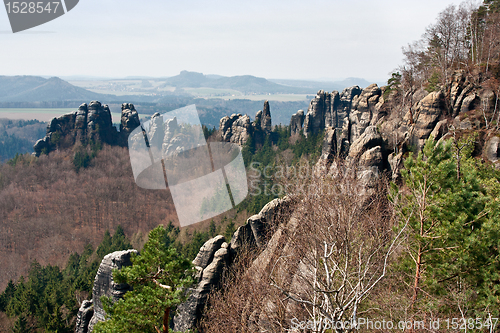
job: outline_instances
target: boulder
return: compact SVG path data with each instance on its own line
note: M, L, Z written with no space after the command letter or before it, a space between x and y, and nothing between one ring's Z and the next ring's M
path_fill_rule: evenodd
M494 163L498 162L500 138L498 136L494 136L489 139L486 142L483 149L483 155L490 161Z
M384 164L382 152L382 148L379 146L377 146L367 150L360 156L358 164L361 167L376 167L380 170L382 170L383 164Z

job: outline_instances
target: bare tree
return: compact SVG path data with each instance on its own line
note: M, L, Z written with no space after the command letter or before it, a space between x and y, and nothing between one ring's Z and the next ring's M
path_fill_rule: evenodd
M269 278L272 286L279 290L291 304L288 308L293 308L292 304L304 309L313 325L312 332L323 332L333 329L338 332L352 331L356 327L359 314L363 312L363 302L386 275L388 265L393 251L400 240L404 227L395 235L391 228L391 217L384 192L384 185L379 183L377 188L367 189L350 171L336 175L336 179L324 180L310 187L318 189L305 195L295 217L300 222L285 241L287 245L283 253L275 262ZM332 192L325 193L319 189L326 185Z

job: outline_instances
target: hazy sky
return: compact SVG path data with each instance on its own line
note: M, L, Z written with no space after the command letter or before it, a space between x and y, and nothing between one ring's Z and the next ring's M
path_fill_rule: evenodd
M58 19L24 32L12 34L5 9L0 9L0 75L50 75L54 76L85 75L111 77L139 76L173 76L184 70L229 76L246 74L269 78L298 79L339 79L349 77L361 77L373 81L385 81L389 73L402 61L401 47L419 38L427 26L435 21L437 14L451 4L458 4L462 1L444 0L353 0L349 1L289 0L246 0L185 0L181 1L159 0L81 0L74 9Z

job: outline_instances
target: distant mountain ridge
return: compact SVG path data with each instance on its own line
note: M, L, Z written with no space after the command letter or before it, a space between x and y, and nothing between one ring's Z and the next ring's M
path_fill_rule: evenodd
M83 88L77 87L57 77L46 79L42 77L34 76L0 76L0 102L27 102L50 101L75 101L103 99L117 96L111 95L106 95L92 92Z
M179 75L168 78L164 81L163 87L172 86L179 88L196 88L203 87L219 89L232 89L240 91L244 93L254 93L258 94L275 93L290 93L303 94L312 93L311 89L300 87L296 87L288 86L272 82L264 78L255 77L251 75L247 75L227 77L216 75L205 75L202 73L185 71L181 71Z
M282 79L270 79L269 81L282 85L294 87L309 88L316 91L322 90L329 91L341 91L345 88L354 86L358 86L364 88L368 86L372 83L362 78L357 78L351 77L340 81L322 81L304 80Z

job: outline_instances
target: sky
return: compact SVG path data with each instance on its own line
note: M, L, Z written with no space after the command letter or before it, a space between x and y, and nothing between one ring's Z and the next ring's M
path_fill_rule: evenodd
M419 38L442 10L452 4L458 5L462 1L444 0L370 0L299 0L247 0L185 0L181 1L161 0L81 0L75 8L59 18L24 32L12 33L5 9L0 9L0 75L87 76L110 77L143 76L160 77L173 76L184 70L228 76L251 75L273 79L337 80L352 77L364 78L373 82L384 82L402 61L401 47Z

